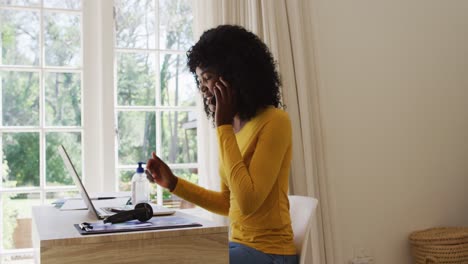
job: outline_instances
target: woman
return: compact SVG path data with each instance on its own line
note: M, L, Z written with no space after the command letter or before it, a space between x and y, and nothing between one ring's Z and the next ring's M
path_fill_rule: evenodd
M148 160L147 167L156 183L168 189L176 195L215 213L229 216L231 232L229 245L230 253L230 263L297 263L289 212L288 189L288 180L291 158L292 145L290 121L286 112L280 109L280 82L273 58L267 47L257 36L241 27L230 25L222 25L204 32L200 39L187 53L189 70L194 74L204 100L204 106L207 116L212 119L216 127L219 146L221 187L221 191L212 191L191 183L174 175L167 165L153 153L152 159Z

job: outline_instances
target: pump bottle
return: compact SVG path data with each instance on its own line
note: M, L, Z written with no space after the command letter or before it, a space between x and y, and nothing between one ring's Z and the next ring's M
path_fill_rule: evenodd
M139 203L148 203L149 201L149 197L150 189L149 182L147 179L142 166L143 162L138 162L138 168L137 168L135 173L132 178L131 185L131 200L133 205L135 205Z

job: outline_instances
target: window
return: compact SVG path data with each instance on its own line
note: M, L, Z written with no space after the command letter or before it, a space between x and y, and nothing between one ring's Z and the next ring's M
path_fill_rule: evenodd
M119 190L129 192L131 178L135 171L138 161L146 162L153 150L174 170L175 174L193 182L198 183L197 122L198 111L196 98L197 93L193 77L187 70L185 53L193 43L191 1L183 0L114 0L114 64L116 139L116 159ZM158 203L168 206L180 207L182 201L160 187L153 190L152 198L157 198Z
M58 197L74 195L76 190L61 161L56 150L56 145L63 144L69 148L81 172L82 154L82 137L83 131L82 120L82 21L81 0L58 1L54 0L0 0L0 94L1 98L0 119L1 180L0 185L0 263L14 263L32 260L33 252L31 248L31 209L32 205L49 204Z
M34 254L31 243L31 206L49 204L58 199L77 195L77 190L56 149L59 144L64 144L84 181L90 191L127 191L138 161L146 162L152 151L156 151L178 175L197 183L199 168L199 100L193 78L186 69L185 52L193 44L191 0L0 0L0 149L1 153L0 176L0 263L33 263ZM160 189L154 189L153 196L159 203L183 208L187 203ZM112 94L113 103L108 103L108 93ZM114 17L105 15L114 11ZM110 174L108 168L115 168ZM114 73L108 74L107 68Z

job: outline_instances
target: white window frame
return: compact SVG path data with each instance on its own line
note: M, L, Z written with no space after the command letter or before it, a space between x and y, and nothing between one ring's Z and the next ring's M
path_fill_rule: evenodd
M53 9L62 12L81 13L81 29L82 67L66 69L72 71L81 71L82 97L82 126L70 128L44 128L44 120L41 116L40 128L3 128L0 132L0 142L2 138L2 132L19 131L30 131L37 132L41 131L40 148L41 153L45 153L45 132L55 131L66 132L81 132L82 140L83 182L89 192L117 192L119 179L116 173L117 165L115 161L116 153L115 137L114 98L114 53L113 0L82 0L82 9L76 11ZM204 114L200 97L197 100L198 109L197 130L198 161L197 165L199 178L202 182L206 181L203 176L207 170L208 163L203 161L208 155L204 142L209 141L206 134L209 123L203 118ZM41 204L45 204L45 193L53 191L64 191L77 190L75 186L45 187L45 160L41 160L40 165L40 186L10 189L0 192L0 203L2 195L5 191L18 193L31 192L41 193ZM4 256L35 253L33 249L0 250L0 258ZM35 69L41 73L43 65L31 67L26 66L12 67L0 66L1 69L28 70ZM41 99L42 105L40 111L42 111L44 100L43 74L39 75ZM17 7L8 7L8 9L19 9L30 10L29 8ZM173 168L186 168L186 164L173 166ZM42 62L44 60L44 48L41 47ZM0 209L0 220L4 218ZM2 243L2 237L0 233L0 243ZM64 67L56 70L63 71ZM43 45L41 39L39 45ZM41 29L43 35L43 25Z
M84 128L87 132L84 140L84 147L88 150L84 158L84 174L89 175L85 182L86 187L91 192L113 192L118 190L119 179L117 174L116 153L115 131L116 127L114 112L116 106L114 73L115 69L114 55L115 51L114 47L113 6L113 0L83 0L84 17L83 21L85 43L83 48L84 52L84 97L87 101L87 107L83 109L85 118ZM197 129L198 162L196 166L200 177L205 170L202 160L204 135L201 126L205 124L204 120L201 99L197 98L198 109L177 107L158 107L158 113L162 110L198 110ZM194 167L194 164L173 165L172 168L179 168ZM182 54L183 52L166 51L173 54ZM154 109L141 109L131 107L136 110L149 110ZM120 106L119 109L125 109L125 106ZM124 51L133 49L117 49Z
M88 191L93 192L109 192L116 191L115 187L117 183L114 174L115 163L114 160L114 151L115 147L114 136L113 99L114 95L113 84L113 23L113 0L83 0L83 17L84 39L86 39L83 46L84 56L83 66L84 70L84 98L87 102L87 107L83 109L84 121L83 127L87 132L83 139L86 152L83 163L87 165L83 167L83 175L90 175L86 179L84 183Z
M36 187L28 187L2 188L0 191L0 206L2 203L2 195L5 193L38 193L40 196L40 204L46 203L46 194L50 192L60 192L77 190L76 186L46 186L46 162L45 158L46 146L46 133L53 132L79 132L82 136L82 153L83 167L86 167L85 162L84 155L86 147L83 138L86 137L85 129L85 125L87 118L84 113L87 103L84 97L84 85L85 81L84 66L83 62L84 58L83 46L84 42L84 12L83 8L74 10L55 8L43 8L43 1L40 1L40 6L27 7L19 6L1 6L0 10L36 11L40 14L39 37L39 43L40 61L39 65L22 65L18 66L14 65L0 65L1 70L20 72L37 72L39 76L39 122L38 126L22 126L18 127L14 126L3 127L2 122L3 113L0 107L0 143L2 143L3 133L13 133L30 132L39 133L39 150L40 154L39 167L39 175L40 185ZM51 127L46 125L44 112L45 102L45 81L44 75L49 72L81 73L81 99L82 117L80 126L70 127ZM80 54L81 66L75 67L62 67L46 66L45 61L45 50L43 41L43 37L45 32L43 16L44 12L53 12L73 14L80 16L81 26L80 30L81 34L81 52ZM0 244L0 259L6 256L25 255L33 255L36 253L33 248L16 249L6 250ZM3 209L0 209L0 230L3 230ZM0 232L0 243L3 243L3 232ZM0 180L4 171L0 169ZM0 103L2 93L0 88Z

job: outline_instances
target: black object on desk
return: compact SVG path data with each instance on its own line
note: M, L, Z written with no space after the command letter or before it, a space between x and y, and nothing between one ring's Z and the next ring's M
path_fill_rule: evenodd
M112 224L129 221L132 220L137 219L142 222L144 222L152 218L153 214L153 211L151 205L147 203L140 203L136 205L134 210L131 210L119 212L104 219L103 223L112 223Z

